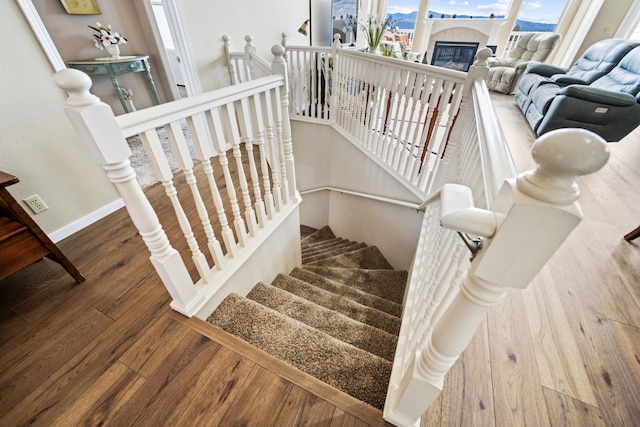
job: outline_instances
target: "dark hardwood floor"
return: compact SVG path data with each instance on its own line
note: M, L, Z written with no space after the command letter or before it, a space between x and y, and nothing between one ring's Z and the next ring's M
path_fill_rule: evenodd
M148 253L123 209L62 241L59 246L88 279L79 285L57 264L46 259L0 281L0 426L29 425L102 425L125 426L169 425L344 426L384 425L379 412L286 366L196 319L187 319L169 310L169 298L148 261ZM612 154L609 164L595 175L580 179L584 220L525 292L510 292L505 302L491 311L472 342L447 377L444 392L423 418L423 425L460 426L594 426L631 426L640 424L640 239L627 243L622 236L640 224L640 130L622 142L610 146ZM533 137L510 97L494 94L495 104L519 171L532 167L529 152ZM149 191L149 198L161 197Z

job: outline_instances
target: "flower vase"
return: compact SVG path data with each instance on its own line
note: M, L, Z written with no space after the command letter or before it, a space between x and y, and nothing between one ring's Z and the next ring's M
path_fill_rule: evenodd
M115 59L120 58L120 49L118 44L110 44L106 46L105 47L106 51L110 54L111 57Z
M374 46L369 46L368 52L373 54L380 55L380 48L379 44Z

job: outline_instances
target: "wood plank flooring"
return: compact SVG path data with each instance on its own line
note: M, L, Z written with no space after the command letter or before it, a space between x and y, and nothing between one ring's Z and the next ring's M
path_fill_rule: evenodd
M510 292L505 301L490 312L474 340L448 375L442 398L428 410L422 422L423 426L486 425L507 426L640 426L640 322L640 241L626 242L622 237L640 224L640 128L619 143L609 145L611 156L608 164L595 175L579 178L583 221L526 290ZM518 171L522 172L536 167L529 152L535 137L510 96L492 93L492 98ZM456 404L454 414L448 413L452 401L465 402ZM491 381L491 390L477 385Z
M57 264L46 259L0 281L0 426L29 425L110 425L114 426L199 425L355 426L384 425L380 413L288 367L198 320L185 318L169 310L169 298L148 261L148 252L123 209L61 242L59 246L88 279L79 285ZM640 223L640 130L619 144L610 144L612 156L604 171L580 179L584 220L525 292L510 292L505 302L491 311L471 343L446 379L444 391L422 420L425 426L629 426L640 425L640 241L626 242L621 237ZM534 139L511 97L493 93L494 102L520 172L533 167L529 148ZM149 198L160 197L149 191Z

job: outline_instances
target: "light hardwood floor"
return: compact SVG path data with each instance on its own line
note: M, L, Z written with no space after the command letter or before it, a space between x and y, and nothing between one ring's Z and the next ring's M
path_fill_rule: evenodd
M380 413L308 378L197 320L187 320L168 309L169 299L148 262L148 254L125 212L120 211L62 241L60 247L88 279L79 286L57 264L44 260L0 282L0 426L27 425L225 425L307 425L346 426L383 425ZM592 426L627 426L640 425L640 241L626 243L621 237L640 223L640 130L622 142L611 146L611 160L600 173L580 179L584 220L525 292L510 292L504 303L493 309L469 346L446 379L444 392L423 418L423 425L459 426ZM492 95L519 171L533 167L529 152L534 138L509 96ZM149 198L161 197L149 189Z

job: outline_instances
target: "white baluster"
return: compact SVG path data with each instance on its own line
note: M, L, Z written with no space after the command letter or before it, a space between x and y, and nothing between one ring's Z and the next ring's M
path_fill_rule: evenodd
M283 48L278 45L274 45L271 50L274 57L272 65L272 74L281 74L284 78L284 86L281 88L276 88L276 93L280 95L276 102L280 104L280 130L282 145L283 162L286 169L285 179L282 180L285 190L287 204L289 201L289 197L297 197L295 167L293 155L292 144L291 129L289 117L287 74L286 64L282 56L284 52Z
M97 162L101 164L110 180L114 185L123 199L130 216L151 254L150 260L172 298L171 308L190 317L204 301L203 295L198 294L180 254L172 247L152 207L135 178L135 172L130 165L129 159L131 152L124 138L109 106L90 93L91 79L82 71L71 69L63 69L54 74L55 83L69 94L67 101L66 114L88 150Z
M213 133L214 147L218 153L218 158L224 174L227 193L229 198L229 203L231 207L234 220L234 227L239 245L245 247L247 243L247 233L244 221L242 218L236 194L235 187L229 168L226 153L226 141L219 109L215 108L209 111L208 117L211 122L209 126Z
M233 103L229 103L224 106L226 110L226 127L231 133L229 136L233 154L236 164L238 179L241 189L243 202L245 209L245 220L248 228L249 236L255 237L257 230L257 222L255 212L252 207L248 184L245 173L242 159L242 155L240 147L240 135L236 120L236 110Z
M254 191L255 208L258 224L262 229L265 225L266 219L265 205L261 195L260 183L253 151L254 138L253 137L252 115L249 108L249 98L243 98L240 102L240 109L238 115L242 136L248 159L252 186Z
M256 145L258 146L259 152L263 186L265 194L264 201L267 218L272 220L274 213L274 200L271 188L271 184L269 176L267 158L267 150L265 148L265 143L264 134L265 130L262 105L262 101L263 97L259 94L255 94L253 98L252 109L253 107L253 115L256 121Z
M154 129L140 133L140 138L155 171L156 175L161 181L165 189L165 193L170 200L180 227L190 250L192 254L192 259L202 280L206 283L208 279L210 268L206 259L199 247L194 235L189 221L177 195L177 191L172 181L173 175L156 130Z
M197 120L192 116L188 116L187 121L192 133L192 138L196 150L199 156L202 160L203 170L206 176L218 218L221 228L221 233L227 254L232 258L237 256L238 250L233 232L229 226L223 203L214 174L214 171L210 160L214 155L212 143L208 132L200 116L197 116Z
M176 122L172 122L166 130L176 158L180 167L184 172L186 181L190 188L197 212L207 239L209 250L217 270L221 270L225 262L220 243L215 236L213 228L210 221L208 212L197 186L197 181L193 169L193 162L180 123Z
M267 150L270 161L272 175L274 202L274 206L277 212L280 212L282 205L282 189L280 183L280 172L278 147L278 143L274 128L275 121L273 112L274 104L273 99L274 95L272 91L266 91L264 101L264 109L266 121Z

